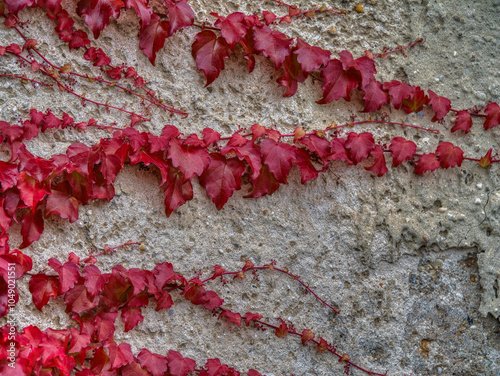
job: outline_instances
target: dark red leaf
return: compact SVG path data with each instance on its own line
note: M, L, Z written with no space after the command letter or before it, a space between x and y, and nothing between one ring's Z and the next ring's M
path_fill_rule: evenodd
M244 160L248 163L252 170L251 180L255 180L259 175L261 171L261 150L260 146L249 140L237 133L231 137L226 147L222 148L221 154L225 155L229 153L235 153L240 160Z
M98 39L100 33L109 23L111 17L118 19L120 15L120 11L124 4L122 0L80 0L77 5L77 14L82 17L87 25L92 30L95 39Z
M360 161L368 156L375 146L373 136L370 132L364 132L359 134L352 132L347 135L348 136L347 140L345 144L345 148L349 153L349 159L355 164L359 163Z
M90 44L87 33L81 30L77 30L72 34L71 38L68 43L68 46L70 50L88 45Z
M299 82L304 82L307 78L307 73L303 73L301 66L297 60L297 55L290 55L285 58L285 60L282 66L284 72L283 76L280 77L275 81L279 84L286 87L287 89L283 97L288 97L292 96L296 93L298 85L296 84Z
M212 199L218 210L221 210L225 204L232 195L235 190L239 190L241 187L241 177L245 171L245 164L236 157L227 159L218 153L212 153L210 156L210 163L199 179L200 185L205 188L208 196Z
M416 165L414 170L416 174L422 174L427 171L432 171L440 167L440 163L437 157L434 153L428 153L430 154L426 154L422 155Z
M210 157L206 149L201 147L192 147L181 144L179 140L174 137L170 142L167 157L172 160L172 165L179 168L184 174L184 178L188 180L195 176L200 176L208 166L210 162Z
M278 31L273 31L268 26L264 25L259 27L255 27L253 36L255 44L254 45L256 51L262 53L273 61L276 69L279 69L286 57L290 55L290 46L293 40L286 37L286 35Z
M69 191L70 187L68 182L63 182L56 187L60 189L54 189L53 188L46 201L45 213L45 217L47 217L54 214L59 216L62 218L69 218L70 223L75 222L78 218L78 210L79 204L76 198L72 196L71 191Z
M74 328L70 328L71 338L72 336L71 341L67 351L68 354L78 353L89 345L91 340L90 335L84 333L80 333L80 331Z
M167 7L168 11L168 15L170 23L169 28L169 35L173 35L177 30L184 27L188 27L192 25L194 21L194 13L192 9L188 3L183 1L178 1L174 2L171 0L165 0L164 3Z
M244 13L238 12L234 12L225 17L220 16L216 13L209 13L213 16L217 18L215 25L216 27L220 27L222 36L225 39L229 46L234 49L234 45L242 39L247 33L248 27L244 21L245 17Z
M30 7L34 2L34 0L4 0L3 2L6 4L8 9L10 13L16 14L27 6Z
M221 298L213 291L206 291L204 298L208 301L202 305L207 309L212 310L222 305L224 301L225 300Z
M167 354L168 370L172 376L185 376L191 372L195 369L196 365L195 361L189 358L184 358L178 351L169 350Z
M79 314L85 311L90 311L99 303L99 299L97 295L93 297L89 297L86 287L82 284L77 284L64 295L64 299L67 306L66 309L67 312L73 312Z
M420 87L412 86L410 89L410 93L409 97L403 100L402 106L403 110L407 113L416 112L420 112L423 108L423 106L429 103L429 98L426 96L424 91L422 91Z
M147 25L141 27L139 34L139 46L140 48L148 58L153 66L155 66L156 53L163 48L166 39L169 35L169 22L165 20L161 20L157 13L152 13L151 20Z
M22 222L21 232L23 239L23 241L19 248L24 248L30 245L35 241L39 239L44 229L44 223L42 211L41 209L37 209L34 214L31 210L24 215L21 222Z
M485 112L487 116L483 125L484 129L490 129L500 124L500 106L496 103L492 102L494 103L489 103L486 107Z
M167 180L167 185L164 191L165 193L165 208L167 217L169 217L171 213L181 205L193 198L193 189L190 180L185 179L184 175L179 169L171 167L168 171Z
M224 310L220 313L219 318L224 317L230 321L231 322L239 326L241 326L241 316L239 313L230 311L231 310Z
M248 312L245 315L245 322L247 327L248 327L251 321L257 321L263 318L263 316L258 313L254 313Z
M0 178L1 192L5 192L8 189L13 187L17 185L18 166L14 164L10 164L2 161L0 161Z
M441 168L447 168L457 166L461 166L463 159L463 151L459 147L455 146L451 143L447 142L442 142L437 146L436 154L440 162Z
M213 32L209 30L204 30L196 35L194 43L192 45L192 55L196 62L197 68L203 72L207 80L205 87L214 81L219 75L221 71L225 68L224 59L229 58L229 46L223 37L219 37Z
M321 75L324 81L322 85L323 94L323 98L316 102L320 104L327 104L334 100L338 100L339 98L343 98L348 101L350 101L350 94L351 90L358 86L361 81L361 75L359 71L352 67L347 70L343 70L343 65L341 61L337 59L332 59L328 64L321 72Z
M144 318L141 313L141 309L142 308L138 307L129 308L131 307L126 307L122 309L121 313L121 317L125 325L125 332L127 332L131 330L141 322L145 319Z
M270 171L279 183L288 184L286 179L295 160L297 148L293 145L275 141L270 139L264 139L261 144L262 149L263 163L267 165Z
M37 274L32 276L29 282L29 289L32 295L33 302L36 307L41 311L42 311L43 306L47 304L50 298L55 298L59 296L60 286L59 279L56 277L50 277L44 274Z
M399 81L393 80L390 82L385 82L382 87L384 90L389 92L391 98L391 102L395 108L395 109L399 110L402 104L405 99L410 97L411 93L411 88L405 83Z
M152 8L148 6L148 4L149 0L124 0L124 4L127 9L134 8L137 15L141 20L141 26L143 27L149 24L151 19L152 9Z
M162 289L157 300L157 304L155 310L158 311L165 309L169 309L173 304L173 301L171 296L167 291L163 290Z
M389 94L382 90L382 86L380 82L374 80L369 83L363 88L364 94L363 98L365 102L365 106L362 112L373 112L379 110L385 104L389 104Z
M301 183L303 184L310 180L318 178L319 172L314 166L311 161L311 156L306 150L298 148L295 153L295 159L294 164L299 168L301 176Z
M73 287L80 277L79 268L75 263L71 262L67 262L63 264L58 260L54 258L49 258L48 265L54 269L59 275L59 279L61 287L60 292L62 294L66 293L69 289Z
M432 118L432 122L443 119L448 113L451 109L451 101L444 97L439 96L431 90L428 91L430 99L428 103L432 108L435 113L434 117Z
M297 62L301 64L302 70L306 73L310 73L315 70L322 66L326 66L330 60L331 52L320 48L315 46L312 46L303 41L299 38L297 38L297 45L293 48L292 52L297 55Z
M121 74L121 68L119 67L113 67L113 68L106 70L106 74L113 79L118 80L120 80L122 75Z
M389 148L392 154L393 162L391 167L397 167L403 162L408 159L412 159L416 151L416 145L413 141L407 140L402 137L396 137L392 139L392 140Z
M384 174L388 172L387 165L386 167L386 162L383 150L378 145L369 153L375 157L374 164L368 167L365 167L366 170L375 172L379 178L380 177L384 175Z
M262 165L261 171L258 177L252 181L253 190L247 195L243 197L247 198L255 198L274 193L279 187L279 183L271 172L269 172L267 165Z
M469 133L471 128L473 124L470 113L468 111L462 110L463 111L458 111L456 115L456 120L454 125L451 130L451 132L455 132L459 130L463 130L466 134Z
M143 348L137 357L142 367L144 367L150 371L154 376L163 376L167 370L167 357L152 353L148 349Z

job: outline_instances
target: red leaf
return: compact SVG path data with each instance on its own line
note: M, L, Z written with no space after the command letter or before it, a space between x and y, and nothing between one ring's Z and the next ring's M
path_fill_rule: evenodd
M157 304L155 308L156 312L164 309L168 309L173 305L173 301L171 296L167 291L163 290L158 294L160 295L157 299Z
M430 154L425 154L421 156L417 164L416 165L414 170L416 174L422 174L427 171L432 171L440 167L440 163L437 157L434 153L428 153Z
M207 301L207 302L202 305L207 309L212 310L222 305L224 301L225 300L221 298L213 291L206 291L204 297Z
M78 218L78 208L79 204L76 198L72 196L68 190L68 188L71 189L68 183L64 184L64 182L56 187L61 188L66 188L63 190L53 189L46 201L45 213L45 217L47 217L54 214L59 216L62 218L69 218L70 223L75 222Z
M42 211L41 209L37 209L34 214L31 210L25 214L22 219L22 225L21 232L23 239L23 241L19 248L24 248L30 245L35 241L39 239L44 229L44 223Z
M305 184L307 181L318 178L319 172L314 166L311 161L310 154L306 150L302 149L297 149L296 152L294 164L299 168L301 176L301 184Z
M177 30L184 27L188 27L192 25L194 21L194 13L192 9L187 2L182 1L178 1L174 2L171 0L165 0L164 3L168 9L168 15L170 23L169 30L169 35L173 35Z
M320 48L315 46L312 46L303 41L299 38L297 38L297 45L293 48L292 52L297 55L297 60L300 64L302 69L305 73L310 73L315 70L322 66L326 66L330 60L331 52Z
M286 179L295 160L296 152L297 148L293 145L275 141L270 139L264 139L261 144L262 149L263 163L269 167L269 170L274 176L279 183L288 184Z
M347 135L348 136L347 140L345 144L345 149L347 149L349 153L349 159L355 164L359 163L360 161L368 156L375 146L373 136L370 132L364 132L359 134L352 132Z
M461 166L463 159L463 151L459 147L455 146L451 143L447 142L441 142L438 146L436 151L436 155L437 155L440 162L441 167L446 168L457 166Z
M54 258L50 258L48 264L51 267L59 274L59 279L61 286L60 293L62 294L66 293L69 289L73 287L80 277L79 268L75 263L71 262L66 262L64 265L60 263L60 261Z
M8 189L13 187L17 185L18 166L14 164L10 164L2 161L0 161L0 178L1 192L5 192Z
M219 317L225 317L231 322L239 326L241 326L241 316L239 313L233 312L229 310L224 310L220 313Z
M365 102L365 106L362 112L373 112L379 110L385 104L389 104L389 96L383 89L382 91L382 86L380 82L373 80L363 88L364 94L363 98Z
M500 124L500 106L496 103L489 103L486 107L485 112L487 116L483 125L484 129L490 129Z
M113 342L111 342L104 346L108 347L109 352L110 364L110 369L114 370L131 363L135 359L132 353L130 344L126 343L121 343L117 345Z
M273 61L275 65L275 69L278 69L282 64L287 56L291 54L290 47L293 40L286 37L286 35L278 31L273 31L267 26L264 25L259 27L255 27L253 36L255 44L254 45L256 51L262 53Z
M304 346L305 344L305 343L311 340L313 340L314 336L315 336L313 332L312 331L308 329L304 329L302 333L301 341Z
M88 45L90 44L87 33L81 30L76 30L72 35L70 40L69 41L68 46L70 50Z
M70 354L78 353L89 345L91 340L90 335L84 333L80 333L78 329L73 328L69 328L72 338L70 344L68 348L67 353Z
M462 110L463 111L458 111L456 115L456 120L454 125L451 130L451 132L455 132L459 130L463 130L466 134L469 133L471 128L473 124L470 113L468 111Z
M121 314L122 319L125 325L125 332L127 332L131 330L141 322L145 319L144 318L141 313L141 309L142 308L138 307L129 308L131 307L126 307L122 309Z
M121 68L119 67L113 67L113 68L106 70L107 75L113 79L118 80L122 79L121 78Z
M245 160L250 166L252 170L251 180L255 180L260 174L262 165L261 160L261 148L253 142L245 138L238 133L231 137L226 147L222 148L221 154L225 155L229 153L235 153L240 160Z
M149 0L124 0L125 7L128 9L133 8L135 9L137 15L141 20L141 26L143 27L149 24L151 19L152 9L152 8L148 6L148 4Z
M140 362L141 366L147 369L155 376L163 376L167 370L167 357L152 353L148 349L143 348L137 357Z
M200 176L208 166L210 162L210 157L206 149L201 147L193 147L186 145L182 145L177 138L173 138L170 142L167 155L170 160L171 159L173 167L178 167L184 174L184 178L188 180L195 176Z
M215 25L216 27L220 27L222 36L225 39L229 46L234 49L234 45L242 39L247 34L248 26L244 23L245 15L240 12L234 12L225 17L220 16L216 13L209 13L213 16L217 18Z
M277 17L275 14L267 11L263 11L262 13L264 17L266 25L268 25L272 23Z
M192 45L192 55L196 62L197 68L203 72L207 80L205 87L214 81L219 75L221 71L225 68L224 59L229 58L229 46L223 37L219 37L213 32L209 30L205 30L195 35L195 40Z
M27 6L30 7L34 2L34 0L4 0L5 5L6 4L8 9L10 13L16 14Z
M50 277L44 274L37 274L32 276L29 282L29 289L32 295L33 302L36 307L41 311L42 311L43 306L47 304L50 298L55 298L59 295L60 287L59 279L56 277Z
M77 14L82 17L87 25L92 30L95 39L98 39L100 33L109 23L111 17L118 19L120 15L120 10L124 5L122 0L80 0L77 5Z
M275 333L276 336L280 338L284 337L288 335L288 328L285 322L280 318L279 319L281 322L280 326L276 328Z
M249 369L249 372L248 370L247 376L262 376L259 372L253 369Z
M183 173L179 169L170 167L168 172L167 179L167 185L164 191L166 196L165 197L165 208L167 217L169 217L171 213L181 205L193 198L193 192L192 185L190 181L185 179Z
M393 106L398 110L400 109L402 104L405 99L410 97L411 93L411 88L405 83L395 80L390 81L392 82L385 82L383 85L383 90L388 91L390 95Z
M321 72L321 76L324 81L322 85L323 94L323 98L316 103L321 104L327 104L334 100L338 100L339 98L343 98L348 101L350 101L350 94L351 90L358 86L361 81L361 74L354 67L344 71L342 62L337 59L332 59L328 64Z
M324 352L328 350L328 343L324 339L320 337L320 343L318 345L318 351L320 352Z
M83 275L85 279L84 285L87 289L90 296L94 296L104 288L105 279L102 275L100 271L96 266L92 265L84 266Z
M198 375L203 376L220 376L227 375L229 370L228 366L224 364L222 364L218 358L214 359L208 359L205 365L205 370L204 370Z
M221 137L221 135L217 132L210 128L204 128L202 132L203 136L203 141L206 147L211 145L219 141Z
M156 53L163 48L166 39L169 35L169 22L165 20L161 20L157 13L153 13L151 17L151 22L144 26L142 26L139 32L139 46L140 48L148 58L153 66L155 66Z
M407 113L416 112L420 112L423 108L423 106L429 103L429 98L424 94L426 93L419 88L421 87L411 86L410 89L410 96L403 100L402 109Z
M408 159L412 159L416 151L416 145L413 141L407 140L402 137L395 137L391 142L389 149L391 150L393 160L392 167L397 167L403 162Z
M254 313L248 312L245 315L245 322L247 327L248 327L251 321L257 321L263 318L263 316L258 313Z
M205 188L208 196L212 199L218 210L221 210L225 204L232 195L235 190L239 190L241 187L241 177L245 171L245 164L236 157L227 159L218 153L212 153L210 156L210 163L199 179L200 185Z
M380 177L384 175L384 174L388 172L387 165L386 167L386 162L383 150L377 145L371 152L370 154L374 156L375 158L374 164L368 167L365 167L366 170L375 172L379 178Z
M195 361L189 358L184 358L178 351L169 350L167 354L168 365L168 369L172 376L185 376L191 372L195 369L196 365Z
M430 90L428 91L430 99L428 103L432 108L435 113L434 117L432 118L432 122L443 119L448 113L451 109L451 101L444 97L439 96Z
M267 165L263 165L259 176L252 182L253 190L247 195L243 197L247 198L255 198L274 193L279 187L279 183L271 172L269 172Z
M67 306L66 309L67 312L73 312L79 314L85 311L89 311L96 307L99 302L99 299L97 295L93 297L94 298L89 297L86 287L82 284L77 284L64 295L64 299Z
M303 72L301 67L297 60L297 55L290 55L285 58L283 65L284 74L276 80L277 83L287 88L284 97L288 97L292 96L296 93L298 86L298 82L304 82L307 78L307 73Z
M151 376L151 373L145 369L140 366L137 362L138 361L132 361L131 363L120 369L120 372L122 376ZM76 376L80 376L78 373ZM93 375L88 375L91 376Z

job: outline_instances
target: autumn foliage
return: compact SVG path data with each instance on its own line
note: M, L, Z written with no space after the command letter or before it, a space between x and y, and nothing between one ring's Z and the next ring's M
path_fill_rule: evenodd
M244 198L255 198L273 193L288 180L293 169L299 173L302 184L316 178L334 162L360 166L379 178L404 163L419 175L441 168L459 167L467 160L485 167L500 161L491 149L478 156L465 156L461 148L449 142L442 142L431 153L419 153L416 142L396 136L388 142L377 141L372 133L351 130L357 125L370 124L416 128L436 134L440 131L390 121L380 110L387 106L406 113L432 112L432 123L439 123L452 112L456 120L450 132L470 133L474 117L481 119L484 130L500 125L500 105L491 102L483 108L453 110L450 100L431 91L399 81L381 82L376 79L376 60L404 48L355 58L349 51L342 51L334 58L330 52L273 29L277 23L288 23L297 17L313 17L320 12L343 13L324 8L305 10L277 1L289 11L283 17L267 11L250 15L238 12L224 16L212 12L212 25L195 23L195 13L187 1L165 0L160 7L152 7L147 0L79 0L75 10L93 35L93 40L85 30L77 29L62 0L0 0L0 11L5 27L15 29L24 40L24 45L1 41L0 57L17 59L30 75L0 75L4 79L14 79L26 84L56 86L62 94L77 96L82 103L128 114L131 123L125 128L101 125L96 119L77 122L69 114L32 109L14 124L0 120L0 140L10 148L10 160L0 162L0 318L8 314L7 264L15 263L15 280L29 275L29 287L35 307L40 310L52 299L62 300L76 325L66 330L43 330L31 325L16 333L16 369L10 369L6 360L0 360L0 372L4 375L54 374L86 376L95 375L161 375L184 376L192 372L203 376L236 375L241 373L216 359L209 359L202 366L171 349L163 356L144 349L134 356L130 344L114 342L115 321L120 317L129 332L143 321L142 308L153 303L157 311L169 309L173 304L172 293L177 293L193 304L209 310L219 319L238 326L251 325L260 330L272 329L277 337L299 336L303 345L314 345L319 352L331 352L343 363L346 375L353 366L371 375L382 375L352 363L350 357L307 329L298 332L292 324L278 317L275 325L261 320L263 315L249 312L242 314L224 308L222 299L213 291L206 289L206 282L230 277L245 278L245 273L259 270L276 271L291 277L323 304L338 313L297 277L273 263L257 267L248 261L240 271L228 272L216 265L212 276L202 281L199 276L189 279L175 272L171 263L161 262L152 270L126 269L118 265L109 273L101 273L95 254L83 260L71 253L65 262L50 258L48 265L54 273L30 275L32 260L18 249L10 250L9 230L14 223L21 223L22 249L39 239L49 217L59 217L73 222L78 219L79 207L95 200L112 200L115 195L114 182L126 164L148 166L158 174L167 216L193 198L193 181L198 183L220 211L236 191L244 189ZM216 80L225 66L225 60L233 57L246 59L249 74L254 70L257 54L266 57L281 76L276 81L283 89L283 97L294 96L300 84L311 76L322 84L316 103L324 105L342 99L349 102L354 89L362 96L364 113L373 113L377 120L354 121L310 132L298 127L290 135L255 123L225 136L207 127L198 133L184 135L173 125L166 124L159 135L139 131L136 125L149 120L146 113L138 114L120 107L94 101L74 90L71 80L83 79L106 84L140 98L143 104L185 117L188 113L163 103L134 67L114 64L97 42L102 30L119 17L122 9L134 9L139 22L138 45L153 65L167 38L187 27L200 28L192 42L191 52L197 68L205 76L207 86ZM69 65L57 66L37 50L37 40L30 38L22 10L27 7L41 8L54 23L54 30L70 50L79 50L87 64L99 68L101 73L95 76L80 74ZM68 128L86 132L93 127L110 130L110 136L91 146L74 142L64 153L43 159L29 152L24 143L44 132ZM8 326L4 326L0 354L6 355ZM257 376L260 372L249 370L248 375ZM13 289L16 303L19 293Z

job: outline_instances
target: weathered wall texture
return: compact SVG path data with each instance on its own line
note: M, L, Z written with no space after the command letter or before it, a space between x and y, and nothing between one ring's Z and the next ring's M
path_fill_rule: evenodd
M197 185L194 199L166 219L158 176L141 168L127 167L117 179L117 196L109 204L98 202L80 209L80 219L72 224L56 220L47 221L45 234L26 251L35 261L34 272L46 270L49 257L66 258L70 250L83 257L87 249L120 244L130 239L145 244L143 253L137 248L100 258L98 265L108 272L114 264L152 269L157 262L168 261L186 276L198 269L209 272L214 264L237 270L247 258L261 264L275 259L312 284L318 294L339 305L343 313L335 317L288 279L262 272L260 282L248 280L213 286L230 308L240 312L257 311L269 319L280 317L293 320L297 328L309 328L349 353L355 361L369 368L394 375L500 375L500 297L500 167L483 168L466 161L462 167L416 176L409 165L400 166L379 179L359 167L349 167L338 161L315 181L302 185L296 170L287 185L271 196L252 200L243 199L244 192L237 192L219 212ZM378 62L379 80L399 79L451 98L454 108L466 108L500 98L500 1L363 1L364 15L354 12L354 1L332 1L327 6L349 10L347 16L325 15L284 26L283 32L337 53L346 48L358 57L367 49L377 51L425 37L425 44L408 51L408 59L399 54ZM322 106L315 103L320 97L319 83L305 82L293 98L282 98L283 89L274 82L279 76L268 62L258 57L255 72L248 74L243 56L233 57L218 79L207 88L191 57L190 46L197 29L188 30L168 39L153 68L138 48L136 18L130 10L105 30L97 43L114 59L136 67L166 102L190 113L187 120L153 111L153 121L138 128L157 133L169 122L188 134L210 127L226 135L254 123L290 132L298 125L309 131L350 120L350 115L363 109L359 97ZM252 367L268 375L341 375L342 367L334 358L303 346L292 338L278 339L270 333L235 328L178 298L171 312L155 312L153 306L145 310L145 321L130 333L118 334L117 341L126 340L136 353L143 347L161 354L172 348L200 362L216 357L242 371ZM30 87L11 80L0 80L0 120L13 121L33 108L67 112L80 122L92 118L124 125L125 119L92 106L82 107L78 101L55 90ZM385 126L364 127L385 142L398 135L415 140L424 152L433 151L440 140L451 141L462 147L467 155L482 156L490 147L499 151L500 127L484 133L478 123L472 135L450 135L451 116L446 117L440 136ZM70 63L81 73L93 72L79 54L70 53L53 32L53 25L36 10L22 12L34 20L28 31L39 40L41 50L59 64ZM56 328L72 325L60 303L52 301L40 314L33 305L25 282L17 312L20 328L30 324ZM66 130L44 134L29 143L30 151L44 157L63 151L75 141L91 144L108 133L91 129L82 133ZM209 18L210 11L226 14L233 11L280 10L267 1L228 1L190 0L199 22ZM86 82L75 87L91 97L139 109L132 97ZM391 120L430 126L430 116L409 115L386 108ZM0 71L23 72L12 60L3 58ZM16 34L1 27L0 40L18 41ZM19 227L12 228L12 246L20 244ZM302 1L304 7L315 3Z

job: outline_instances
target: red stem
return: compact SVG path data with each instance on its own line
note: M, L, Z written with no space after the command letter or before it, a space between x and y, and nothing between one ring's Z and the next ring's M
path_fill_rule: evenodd
M26 80L34 83L37 84L45 86L49 86L50 87L54 85L45 83L32 79L28 78L25 76L16 75L12 74L10 75L5 74L0 74L0 77L7 77L15 79Z

